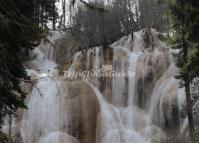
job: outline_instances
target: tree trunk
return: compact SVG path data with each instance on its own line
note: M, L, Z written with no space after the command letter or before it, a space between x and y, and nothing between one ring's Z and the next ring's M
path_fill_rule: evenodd
M56 28L56 13L55 8L56 10L55 1L53 1L53 30L57 29Z
M44 7L45 6L41 5L41 21L42 29L44 29Z
M67 1L63 0L63 5L62 3L63 9L63 23L64 29L66 25L65 26L66 18L66 11L65 10L66 6L66 2Z
M190 81L189 74L186 70L184 76L183 74L183 79L185 83L185 92L186 96L187 112L188 117L189 129L190 139L191 143L194 143L194 125L193 120L192 105L190 89ZM185 27L185 15L182 15L182 20L181 18L182 22L181 20L182 27L181 30L182 34L183 50L184 58L183 56L184 60L184 64L186 65L188 61L187 59L188 57L188 45L186 41L185 34L186 36ZM184 0L181 0L181 5L183 11L185 7Z
M190 139L192 143L194 143L194 128L193 117L192 108L192 104L190 90L190 86L188 81L186 79L185 84L185 88L186 98L186 102L187 108L186 106L187 110L188 119L189 127Z
M12 137L11 132L12 132L11 127L12 129L12 115L9 115L9 125L8 138L8 143L11 143L12 138L11 140Z

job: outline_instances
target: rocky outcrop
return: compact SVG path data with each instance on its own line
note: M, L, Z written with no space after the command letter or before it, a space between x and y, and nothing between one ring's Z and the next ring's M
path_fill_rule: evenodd
M139 59L137 67L136 81L135 88L136 89L135 94L135 101L138 106L144 109L148 108L149 106L149 101L151 97L150 97L152 93L156 83L164 73L169 66L170 65L169 60L169 54L168 49L160 47L154 47L154 50L153 50L149 52L148 51L147 49Z
M61 68L62 69L67 68L67 67L71 62L72 58L74 54L80 51L80 48L79 47L70 45L70 43L68 40L67 42L65 37L62 37L58 39L55 42L55 46L56 48L54 49L53 60L57 63L58 63Z
M61 91L60 91L62 96L61 99L61 105L60 109L63 110L61 117L60 126L62 131L67 133L76 138L82 143L86 143L95 142L96 132L97 118L100 111L99 101L98 100L93 91L89 86L89 85L82 81L74 81L70 82L62 80L59 84L61 85L60 87ZM67 119L67 124L64 119Z

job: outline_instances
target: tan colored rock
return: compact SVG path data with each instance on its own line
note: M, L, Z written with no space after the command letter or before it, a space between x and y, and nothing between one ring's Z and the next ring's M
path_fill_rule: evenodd
M136 80L135 89L136 89L134 98L137 105L142 108L146 110L149 106L149 101L154 88L156 83L164 73L169 66L169 53L166 49L162 49L158 47L155 47L157 48L150 52L145 51L143 55L140 58L138 62L136 76Z
M71 135L76 138L80 140L81 143L88 143L95 142L96 133L97 117L100 110L99 103L97 98L95 94L88 84L82 81L75 81L71 82L65 81L61 81L60 85L62 90L61 93L63 94L61 100L61 109L63 110L63 119L67 119L67 122L70 124L65 124L64 120L60 121L60 125L63 131L65 130ZM64 112L65 109L66 112Z

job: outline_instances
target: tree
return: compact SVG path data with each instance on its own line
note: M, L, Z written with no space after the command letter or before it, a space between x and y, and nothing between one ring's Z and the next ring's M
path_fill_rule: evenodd
M48 27L51 28L55 29L56 28L56 24L58 16L58 14L57 10L56 5L55 5L58 0L34 0L34 2L32 6L34 9L34 13L35 13L34 17L37 21L37 27L40 27L42 29L46 28L46 26L47 28L49 23L52 23L52 27Z
M167 32L169 29L169 16L167 14L169 10L168 4L169 4L167 0L139 0L139 9L140 15L139 22L140 28L145 28L147 27L154 28L159 31L162 32Z
M19 107L26 108L24 102L25 96L21 89L19 84L21 79L24 79L26 76L23 65L23 61L28 58L29 51L33 45L32 41L34 40L34 26L32 18L34 14L34 10L32 6L34 4L33 1L17 0L19 1L8 0L0 1L0 32L1 30L0 39L0 125L3 121L3 118L7 115L13 115Z
M193 121L192 104L190 90L190 85L194 78L198 76L198 66L193 65L199 62L198 52L199 54L198 35L198 27L199 23L198 18L198 11L199 5L198 1L192 0L176 0L172 2L171 11L173 18L175 33L175 44L174 48L176 48L180 50L178 54L176 56L176 65L177 65L179 69L179 73L176 77L181 80L181 86L185 87L186 99L187 108L187 112L189 124L189 129L191 141L194 142L194 125Z
M80 4L76 6L76 12L73 14L71 26L72 31L72 35L76 36L78 36L73 38L82 38L77 35L84 35L83 37L87 39L88 43L88 47L93 47L101 45L106 45L111 43L117 40L123 36L129 34L133 31L134 31L138 30L138 26L136 20L134 19L135 13L136 12L132 9L135 5L134 1L128 0L115 0L110 5L106 4L102 1L95 1L85 4ZM100 10L97 8L101 8ZM82 40L77 40L80 41Z
M190 71L191 77L192 80L197 77L199 76L199 64L198 66L199 60L199 10L198 12L199 6L199 1L192 0L190 3L189 18L189 22L190 26L189 27L189 31L190 31L188 36L189 42L190 43L192 47L189 51L188 60L186 67L187 70Z
M24 102L25 98L25 93L21 90L20 83L27 80L28 78L26 74L25 69L23 65L24 61L29 60L29 51L40 41L37 41L40 33L40 29L45 25L50 21L53 21L53 26L55 29L56 18L57 20L57 15L55 5L56 0L1 0L0 3L0 126L3 122L3 118L6 116L12 117L16 112L18 108L27 108ZM44 25L41 28L40 25L40 24Z
M84 35L84 39L86 37L90 47L109 44L117 40L123 36L144 28L155 28L161 32L165 32L169 33L169 17L164 13L168 12L168 1L164 0L138 0L140 1L134 0L115 0L107 1L110 3L106 3L102 0L95 0L91 2L87 2L83 0L72 0L72 5L74 6L72 18L72 22L70 23L70 27L74 33L71 35ZM76 38L78 37L73 37Z

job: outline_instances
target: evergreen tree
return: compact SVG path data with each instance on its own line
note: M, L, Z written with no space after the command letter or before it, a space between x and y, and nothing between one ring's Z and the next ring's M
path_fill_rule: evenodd
M1 0L0 3L0 126L3 122L3 118L8 115L10 116L15 115L16 110L19 108L26 108L24 102L25 98L25 94L21 91L20 83L28 78L26 74L25 69L22 63L29 58L29 52L35 44L37 40L39 34L39 29L41 29L40 24L45 25L50 21L53 21L54 28L56 23L57 15L55 4L56 0ZM35 33L38 33L36 36Z
M193 1L190 1L189 18L189 35L188 33L189 44L190 44L192 48L189 50L188 61L186 66L186 70L190 72L191 77L191 81L192 80L197 77L199 77L199 64L198 66L199 60L199 1L195 0L191 0Z
M20 81L26 77L26 73L25 73L23 65L23 61L28 58L29 51L33 45L32 41L34 40L34 23L32 18L34 14L33 1L19 0L2 0L0 3L0 123L2 123L2 119L7 115L12 115L16 112L17 108L21 107L26 108L24 101L25 97L19 85Z
M198 8L199 10L199 5L198 1L194 0L176 0L172 2L171 11L173 18L175 33L175 44L174 48L175 48L179 49L179 53L176 56L176 65L177 65L179 69L179 73L177 77L177 78L181 80L181 86L185 87L186 97L187 110L189 125L190 137L192 142L194 142L194 127L192 109L192 104L190 90L190 84L193 80L194 78L198 76L199 67L198 65L199 59L198 55L199 55L198 32L199 24L199 15Z

